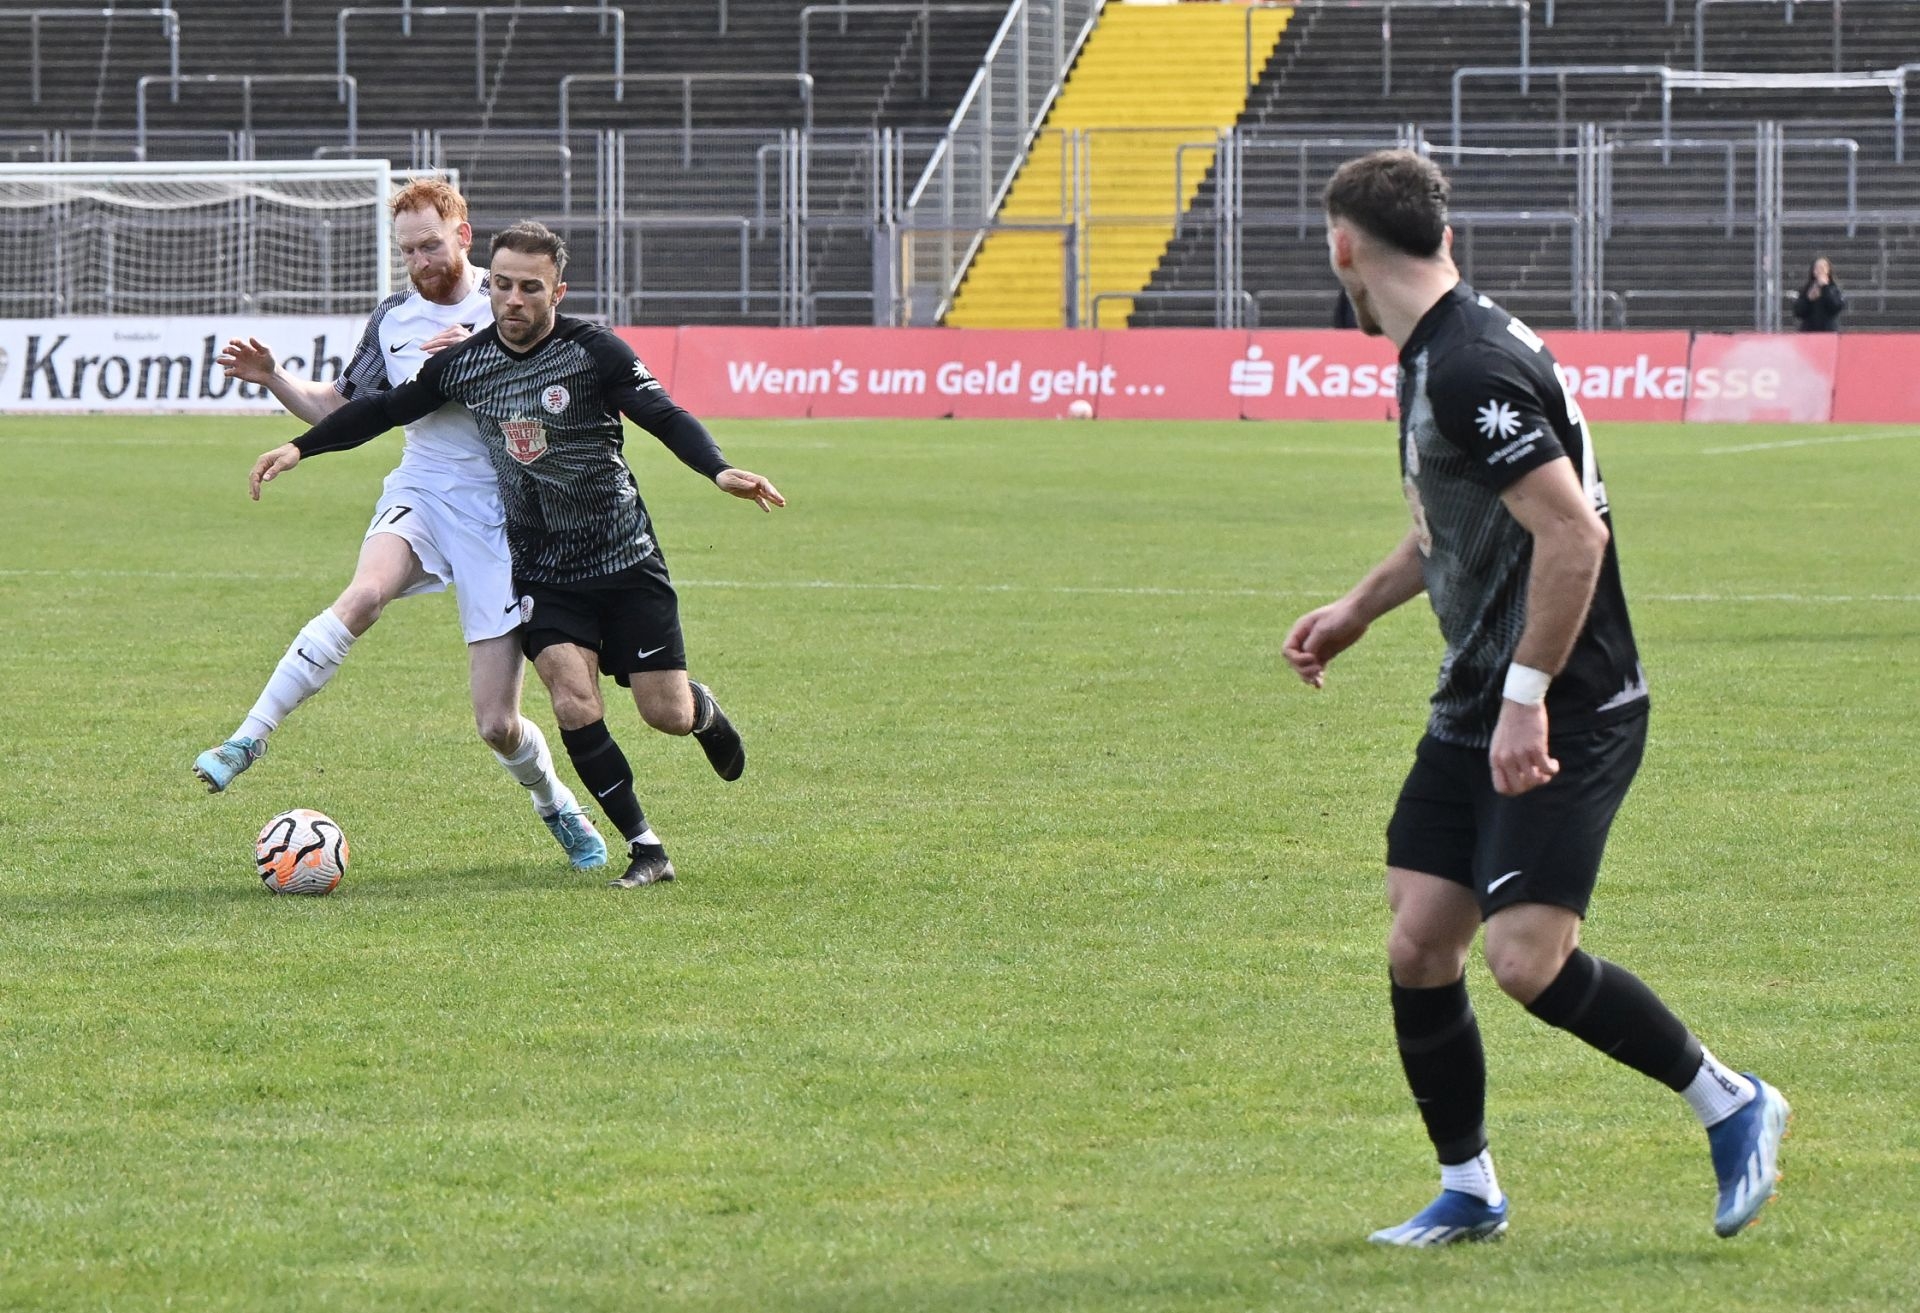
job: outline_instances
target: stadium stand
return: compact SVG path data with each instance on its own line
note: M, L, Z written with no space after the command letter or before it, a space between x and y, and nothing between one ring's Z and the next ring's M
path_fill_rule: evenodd
M1920 60L1920 6L1895 0L1483 0L1324 3L1292 7L1109 5L998 214L955 218L959 265L941 275L931 301L953 324L1326 324L1333 299L1319 232L1318 191L1338 161L1372 145L1425 143L1455 177L1456 253L1469 277L1545 327L1770 326L1814 253L1831 257L1852 297L1848 328L1920 324L1920 157L1895 135L1894 71ZM38 6L32 0L0 9L0 161L386 156L403 168L457 168L481 231L533 214L569 235L577 307L632 322L862 323L895 321L908 297L888 286L904 201L968 93L1009 8L992 0L872 5L739 0L660 4L353 5L333 0L197 0L191 5ZM1692 71L1802 75L1799 83L1744 87L1687 85ZM1524 58L1531 68L1668 67L1682 79L1668 90L1649 73L1513 74ZM1834 73L1885 76L1845 87L1806 81ZM1159 25L1214 30L1191 48Z
M1814 253L1831 257L1853 296L1849 327L1910 326L1920 317L1920 276L1914 273L1920 169L1894 139L1893 96L1887 87L1673 90L1667 140L1693 143L1663 147L1660 80L1643 75L1537 76L1523 92L1517 75L1461 81L1461 142L1452 139L1456 70L1519 65L1519 37L1511 9L1396 10L1392 17L1391 92L1383 92L1379 9L1301 6L1236 126L1249 145L1239 180L1242 277L1265 325L1325 326L1333 299L1313 204L1332 167L1362 143L1426 139L1455 179L1456 255L1469 278L1546 327L1574 324L1580 124L1599 124L1606 167L1601 195L1602 327L1752 327L1766 319L1755 293L1755 263L1769 258L1765 233L1756 233L1757 124L1781 124L1779 282L1788 296ZM1836 43L1832 6L1756 4L1709 4L1697 30L1694 4L1650 0L1606 4L1557 4L1552 27L1539 3L1530 13L1529 58L1535 67L1665 66L1692 72L1698 48L1708 69L1739 74L1885 71L1920 58L1920 8L1885 0L1845 4ZM1141 325L1214 323L1216 308L1197 293L1216 286L1218 166L1208 174L1130 322ZM1345 137L1354 149L1301 150L1297 143L1317 137Z

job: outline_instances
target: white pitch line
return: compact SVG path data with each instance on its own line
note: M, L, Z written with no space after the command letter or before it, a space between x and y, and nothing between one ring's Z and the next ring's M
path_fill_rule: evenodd
M1920 436L1918 432L1897 432L1893 433L1850 434L1710 448L1702 449L1702 455L1736 454L1770 450L1912 438Z
M675 579L675 584L684 587L747 590L1025 594L1076 596L1230 598L1274 599L1335 597L1344 590L1339 586L1284 589L1052 585L1005 583L964 584L887 581ZM1629 600L1681 604L1781 604L1831 605L1879 603L1910 604L1920 602L1920 593L1864 594L1768 593L1642 593ZM109 578L271 581L335 577L289 573L81 569L14 569L0 569L0 578Z

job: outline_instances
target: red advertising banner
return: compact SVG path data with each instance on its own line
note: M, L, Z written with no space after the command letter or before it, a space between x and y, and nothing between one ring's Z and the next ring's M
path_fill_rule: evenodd
M1687 394L1689 363L1689 334L1682 332L1634 332L1602 333L1548 332L1541 335L1554 356L1563 385L1588 418L1600 424L1612 421L1681 421Z
M1397 412L1398 358L1386 340L1339 330L987 330L870 328L621 327L615 330L674 397L696 414L718 418L1061 418L1085 415L1121 419L1392 420ZM1543 333L1569 394L1598 425L1618 421L1920 423L1920 334L1695 335L1676 333ZM0 320L0 411L125 411L266 410L273 403L256 389L218 380L217 345L254 321L159 316L145 319ZM291 318L265 321L257 334L288 349L283 359L321 379L337 371L358 335L358 321Z
M613 330L619 338L629 345L656 380L671 394L675 385L674 373L680 330L673 327L620 327Z
M1832 417L1839 339L1835 334L1699 334L1694 337L1691 359L1692 387L1684 410L1688 422L1826 422Z
M951 402L946 413L958 418L1050 418L1070 415L1076 401L1084 401L1095 408L1136 383L1119 380L1118 371L1103 364L1105 333L1088 330L1033 331L1013 330L972 330L960 342L947 335L947 360L936 375L936 386Z
M1325 419L1389 419L1397 416L1397 353L1389 342L1354 331L1304 330L1296 331L1256 331L1249 334L1245 355L1232 366L1228 388L1240 401L1244 418L1266 420Z
M1244 414L1235 381L1247 357L1248 335L1242 331L1198 329L1137 329L1104 334L1103 364L1115 380L1115 390L1094 402L1097 416L1105 418L1163 419L1239 419Z
M1839 346L1832 420L1845 423L1912 423L1920 420L1920 338L1913 335L1866 335L1850 334L1838 337Z
M741 418L1062 418L1081 414L1134 419L1391 420L1396 416L1397 357L1389 342L1350 331L1131 330L1127 331L692 327L618 330L680 402L699 415ZM1920 336L1877 336L1557 332L1543 335L1568 392L1595 421L1920 422Z

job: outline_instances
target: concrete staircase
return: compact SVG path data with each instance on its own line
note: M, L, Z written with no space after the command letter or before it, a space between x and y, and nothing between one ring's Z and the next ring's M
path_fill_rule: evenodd
M958 327L1057 327L1065 324L1070 272L1085 282L1075 290L1084 306L1095 296L1143 289L1212 158L1211 144L1244 104L1247 11L1230 5L1114 6L1105 9L999 213L999 223L1053 225L1045 231L996 230L987 237L969 270L947 322ZM1259 63L1279 40L1290 10L1255 10L1252 16ZM1067 241L1077 208L1085 208L1086 223L1073 235L1078 251ZM1131 304L1123 300L1109 312L1122 319Z

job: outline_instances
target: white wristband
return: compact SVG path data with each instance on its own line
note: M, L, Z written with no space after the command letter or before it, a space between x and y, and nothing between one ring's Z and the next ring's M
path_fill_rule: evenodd
M1537 706L1543 702L1552 678L1547 672L1515 662L1509 665L1502 694L1505 699L1526 706Z

